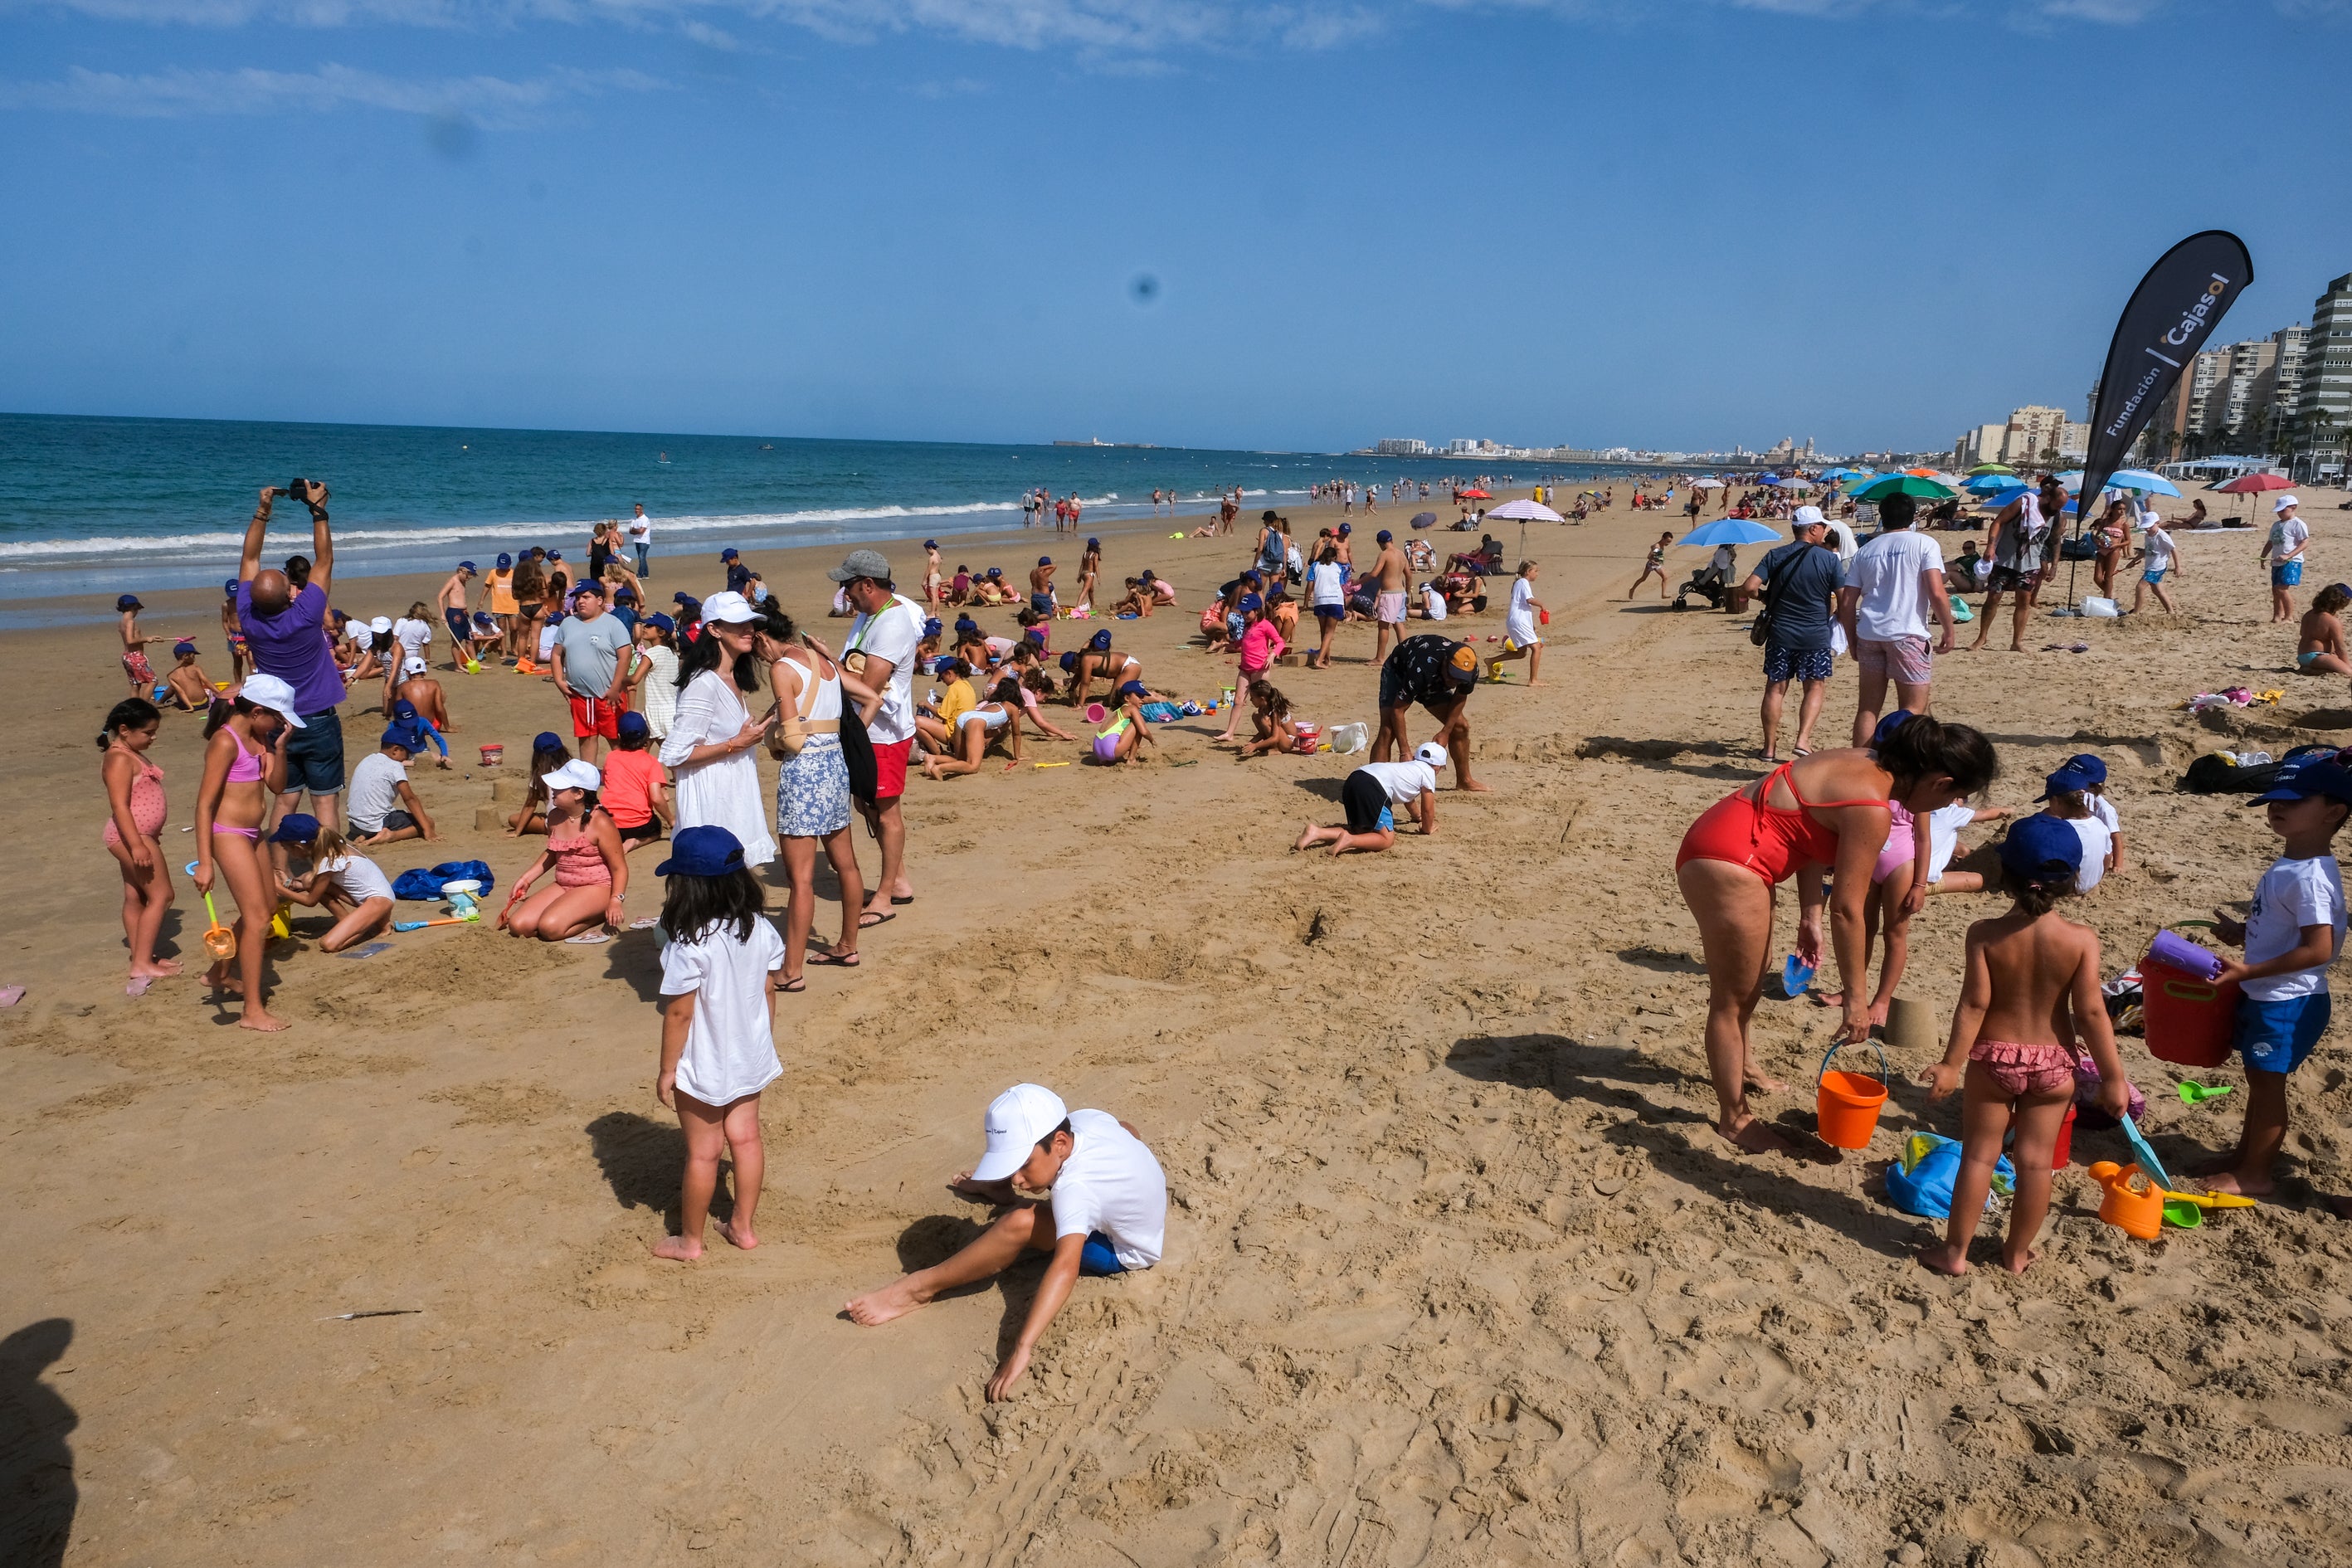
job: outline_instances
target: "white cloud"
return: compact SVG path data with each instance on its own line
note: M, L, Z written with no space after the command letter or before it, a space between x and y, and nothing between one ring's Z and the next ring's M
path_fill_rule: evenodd
M0 82L0 107L144 118L266 114L357 107L427 116L459 116L475 124L499 129L529 123L562 100L597 96L609 91L649 91L667 87L658 79L630 70L584 71L560 68L534 79L514 80L485 76L435 79L403 79L330 63L304 73L265 69L188 70L128 75L74 68L59 80Z

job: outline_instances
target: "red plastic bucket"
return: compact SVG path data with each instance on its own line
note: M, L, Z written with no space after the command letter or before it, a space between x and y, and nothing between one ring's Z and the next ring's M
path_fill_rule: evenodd
M2070 1104L2063 1120L2053 1151L2052 1166L2053 1170L2065 1168L2070 1163L2072 1135L2074 1131L2077 1107Z
M2150 957L2140 963L2145 1039L2152 1057L2180 1065L2205 1068L2221 1065L2231 1054L2240 988L2234 982L2218 984Z

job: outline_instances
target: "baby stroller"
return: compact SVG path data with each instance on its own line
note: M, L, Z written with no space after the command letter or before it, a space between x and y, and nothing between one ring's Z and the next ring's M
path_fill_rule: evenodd
M1676 593L1673 605L1675 611L1687 609L1686 596L1695 595L1704 598L1710 608L1720 608L1727 592L1725 575L1720 568L1711 563L1693 573L1690 578Z

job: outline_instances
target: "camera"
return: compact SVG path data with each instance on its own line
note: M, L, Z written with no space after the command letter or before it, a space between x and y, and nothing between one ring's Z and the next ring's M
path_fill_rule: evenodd
M329 489L326 483L298 478L291 480L286 488L286 493L292 499L310 505L323 505L329 498Z

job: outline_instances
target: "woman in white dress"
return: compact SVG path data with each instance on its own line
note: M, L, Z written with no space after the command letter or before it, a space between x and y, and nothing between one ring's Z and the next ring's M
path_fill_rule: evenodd
M676 773L676 829L699 826L724 826L742 844L746 867L757 868L775 858L778 847L770 833L756 755L773 721L773 713L754 720L741 695L760 689L755 626L761 617L739 594L721 591L704 601L702 631L681 656L677 706L658 759Z

